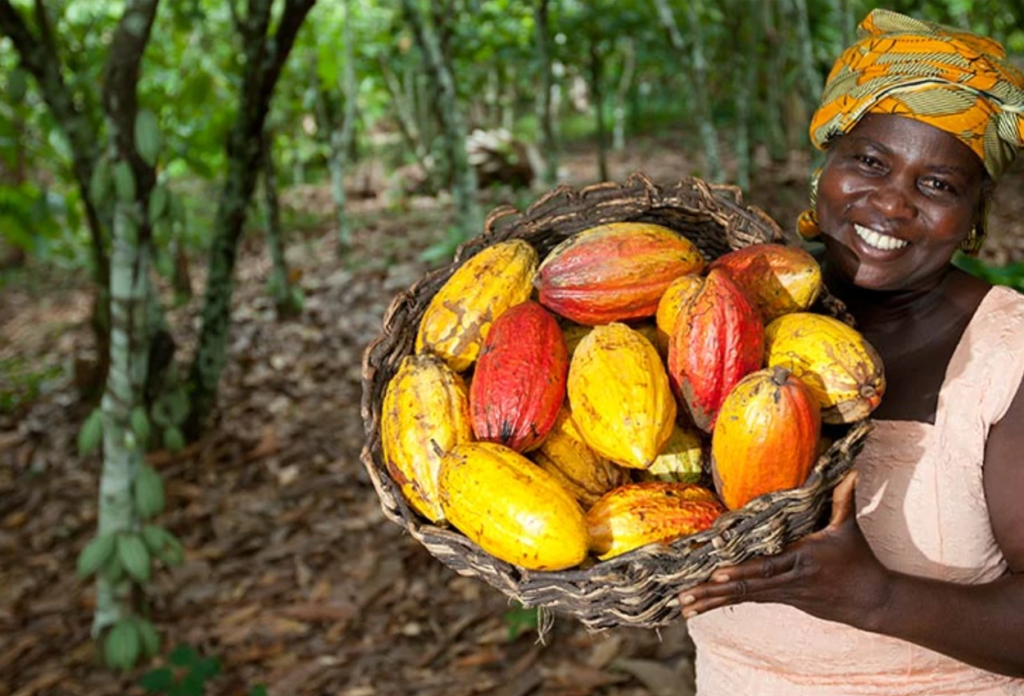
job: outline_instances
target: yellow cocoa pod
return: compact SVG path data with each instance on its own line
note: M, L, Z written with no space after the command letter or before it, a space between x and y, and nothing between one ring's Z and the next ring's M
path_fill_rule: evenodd
M600 456L589 447L572 419L570 409L563 405L552 428L538 450L532 453L535 463L556 478L587 509L599 498L612 489L629 481L629 472Z
M670 541L708 529L726 509L711 490L692 484L657 482L640 482L618 487L604 496L588 510L585 518L590 541L590 549L597 554L600 560L606 560L649 543Z
M596 327L580 341L570 364L567 391L573 419L588 445L601 455L622 466L645 469L651 465L672 432L677 408L661 358L651 342L624 324L614 322Z
M813 313L797 312L778 317L765 328L766 364L770 367L783 366L806 384L821 407L821 420L832 424L853 422L867 417L880 403L886 385L882 360L876 351L859 332L837 319Z
M382 406L381 425L383 454L389 473L413 508L434 522L442 521L444 516L438 497L438 473L443 453L459 442L472 440L472 434L467 387L461 377L453 371L438 357L431 355L414 355L403 358L395 375L387 386Z
M693 274L688 274L677 277L668 287L658 303L656 314L656 320L658 339L657 346L662 353L667 353L669 341L677 319L683 306L696 294L703 284L703 277Z
M494 320L510 307L529 299L532 291L532 280L539 261L536 251L527 242L520 240L508 240L486 248L468 260L452 274L432 299L422 317L416 339L416 353L429 352L441 356L457 373L466 370L475 360Z
M443 458L439 480L440 502L449 522L495 558L532 570L560 570L574 566L583 561L587 553L588 539L582 511L576 499L549 474L512 449L496 443L459 443Z
M699 432L676 425L670 437L650 468L642 473L643 480L690 483L699 483L705 458L703 440Z

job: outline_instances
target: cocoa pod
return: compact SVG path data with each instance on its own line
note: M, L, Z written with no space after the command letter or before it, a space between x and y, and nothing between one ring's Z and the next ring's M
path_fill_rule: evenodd
M830 424L849 423L866 418L880 403L886 387L883 363L876 350L857 330L834 318L812 313L801 312L783 315L772 322L765 330L766 346L766 364L770 367L780 366L786 368L807 385L819 403L822 421Z
M694 244L680 234L659 225L635 222L617 222L602 225L583 231L567 239L550 252L538 269L535 280L540 303L560 315L580 324L595 325L638 318L654 316L661 296L672 281L680 275L700 272L706 264L703 256Z
M553 315L534 301L526 301L507 310L495 320L479 354L469 393L473 430L478 440L496 442L522 452L539 445L554 423L565 397L568 366L568 355L561 329Z
M739 288L722 269L714 269L709 272L702 286L690 301L684 305L675 323L669 345L668 360L669 375L676 392L686 404L693 422L703 431L709 432L713 429L721 403L729 392L743 376L761 367L764 354L764 328L759 316Z
M596 327L581 340L570 363L567 391L573 419L589 446L599 454L620 465L632 468L648 468L671 434L677 409L661 359L653 345L644 337L624 324L613 323Z
M439 477L439 494L442 507L449 522L495 558L532 570L560 570L574 566L583 561L587 553L588 539L582 511L575 499L549 474L512 449L493 443L460 443L444 456Z
M601 560L606 560L653 542L667 542L708 529L725 509L713 492L694 484L659 482L640 482L619 487L602 497L587 512L585 518L590 541L590 549Z
M704 279L699 275L687 274L679 277L672 282L661 297L656 312L656 320L658 339L657 345L663 354L667 356L668 347L675 324L684 305L692 299L703 285Z
M472 440L468 393L464 381L439 358L432 355L411 355L403 358L396 373L387 386L382 404L381 425L383 455L389 473L413 508L434 522L443 521L444 515L438 497L438 474L442 456L457 443Z
M703 438L696 430L676 425L670 437L650 467L641 473L642 480L647 480L669 482L698 483L702 476L705 457Z
M719 493L728 509L737 509L762 494L799 487L805 482L817 458L821 423L818 403L806 385L784 368L778 367L756 371L743 378L728 395L721 408L717 425L712 436L712 464Z
M743 291L760 315L765 324L786 313L804 311L811 307L819 295L822 287L821 269L815 259L806 251L798 247L778 244L753 244L728 253L714 260L709 267L724 269Z
M538 254L527 242L517 239L498 243L485 248L468 260L454 272L433 297L423 315L418 330L415 349L417 353L430 352L442 357L456 372L464 372L475 360L492 324L506 309L529 299L532 292L532 278L538 265Z
M538 449L531 454L536 464L556 478L569 492L573 494L585 509L590 507L603 495L614 488L629 482L629 472L594 452L589 446L573 421L568 406L564 406L559 412L554 425Z

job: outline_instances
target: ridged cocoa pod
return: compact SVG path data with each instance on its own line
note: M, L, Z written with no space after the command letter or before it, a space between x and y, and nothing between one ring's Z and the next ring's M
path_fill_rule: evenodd
M570 363L567 391L573 419L588 444L599 454L623 466L642 469L650 466L671 434L677 409L661 359L653 345L644 337L624 324L614 323L595 327L579 344Z
M653 316L661 296L670 283L680 275L701 272L706 262L696 246L680 234L659 225L635 222L617 222L598 226L574 235L553 249L538 269L535 281L541 303L556 313L580 324L595 325Z
M484 249L461 265L437 292L423 314L416 339L416 353L429 352L440 356L457 372L465 371L475 360L494 320L510 307L528 300L532 292L532 281L539 259L535 250L526 242L518 239L498 243Z
M766 362L769 367L781 366L789 370L808 386L820 405L822 421L830 424L849 423L866 418L880 403L886 387L882 360L876 351L858 331L834 318L811 313L792 313L779 317L766 327Z
M817 458L821 423L819 406L807 386L784 368L777 367L753 372L742 379L728 395L720 410L718 423L712 436L712 463L717 488L728 509L737 509L762 494L799 487L805 482Z
M478 358L469 392L473 430L478 440L497 442L522 453L537 446L550 430L565 398L568 366L568 355L561 329L553 315L534 301L526 301L507 310L494 321Z
M656 320L659 351L667 355L668 347L676 321L683 307L697 293L704 283L703 277L691 274L681 276L673 281L666 290L659 301L656 313Z
M572 419L570 410L566 405L559 412L554 425L538 449L531 454L535 463L556 478L569 492L573 494L585 509L590 507L603 495L614 488L629 482L629 472L597 454L589 446Z
M438 474L443 454L458 443L472 440L468 393L464 381L439 358L432 355L411 355L403 358L396 373L388 385L383 399L381 417L382 449L389 473L413 508L434 522L442 521L444 516L438 497Z
M786 313L804 311L811 307L819 295L822 287L821 269L815 259L806 251L798 247L778 244L753 244L725 254L712 262L709 268L726 269L760 314L765 324Z
M553 477L513 450L494 443L460 443L444 457L439 478L440 500L448 521L495 558L532 570L560 570L577 565L586 558L588 539L582 511L577 502Z
M701 479L705 457L703 439L698 431L676 425L669 439L651 466L640 474L643 480L689 483L698 483Z
M694 484L659 482L641 482L622 486L606 494L589 509L585 518L590 541L590 550L604 561L653 542L667 542L708 529L725 509L713 492Z
M709 272L702 287L682 309L676 321L669 345L668 360L669 376L676 391L685 402L694 423L703 431L709 432L713 429L721 403L732 388L747 374L761 367L764 354L764 328L759 316L738 286L722 270L716 269Z

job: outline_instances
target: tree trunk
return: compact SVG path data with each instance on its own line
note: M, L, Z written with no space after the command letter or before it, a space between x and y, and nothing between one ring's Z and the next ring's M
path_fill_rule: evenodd
M276 172L273 155L273 136L264 130L263 157L262 165L266 219L266 239L272 262L272 267L269 282L269 293L274 302L278 318L296 316L301 310L301 298L292 286L284 248Z
M272 95L282 68L293 45L296 33L316 0L287 0L275 34L269 37L271 0L249 0L247 17L238 21L246 57L237 119L228 137L227 150L228 170L219 201L209 255L207 284L202 312L202 325L195 357L190 369L191 410L185 429L187 438L195 439L205 426L215 404L218 385L226 359L237 245L243 229L246 210L252 198L261 159L261 135Z
M388 62L384 56L379 56L378 63L390 100L399 130L408 151L414 155L416 161L427 175L432 178L433 173L427 159L428 149L424 146L416 115L416 105L414 95L402 85L395 75Z
M133 187L117 186L113 215L110 289L111 307L109 372L101 407L104 430L98 521L98 535L137 532L141 520L134 506L131 487L142 463L147 443L134 436L130 413L144 404L146 382L149 371L149 249L151 234L145 211L155 180L154 165L140 158L135 140L135 123L138 111L136 94L142 58L156 13L158 0L129 0L113 37L104 81L103 104L107 119L112 165L130 172ZM135 612L130 582L127 577L99 574L93 627L94 635Z
M331 159L329 164L331 175L331 188L338 231L338 245L337 254L340 259L346 257L352 246L351 226L346 212L347 200L344 184L349 155L352 150L355 130L357 89L354 62L355 58L351 0L344 0L345 20L343 41L345 42L345 65L342 89L344 97L344 115L340 131L332 127L331 136Z
M72 172L80 195L91 240L92 275L96 290L94 297L91 322L96 344L97 365L88 384L83 384L83 392L87 399L98 393L106 380L109 352L110 301L108 290L110 279L110 263L105 229L111 225L111 210L100 210L89 195L90 182L101 151L100 125L81 109L63 77L63 70L47 12L41 2L35 4L35 23L39 34L34 34L8 0L0 0L0 33L10 38L19 56L21 64L35 79L40 93L51 113L58 128L70 144L72 156Z
M786 109L783 94L783 85L786 69L785 35L781 34L775 20L775 11L777 3L766 2L761 5L767 56L765 62L765 86L766 90L763 116L762 120L767 124L767 138L771 160L778 162L785 162L788 156L788 149L786 143L786 135L784 127ZM787 24L781 21L783 27Z
M760 0L745 0L745 7L740 19L745 30L742 35L743 65L743 72L736 95L737 125L736 149L737 165L737 184L743 191L748 192L750 187L751 159L753 123L753 106L756 96L758 67L759 63L758 51L761 41L760 22L757 16L757 7Z
M416 42L425 60L428 73L437 93L440 118L446 152L451 172L452 194L455 206L455 227L459 238L466 239L478 232L481 222L481 217L477 200L477 182L475 170L469 163L466 146L466 131L457 102L455 86L450 69L444 58L438 38L430 25L425 20L416 0L401 0L403 11L413 30Z
M691 0L686 3L688 24L692 38L690 50L693 75L693 89L691 93L695 103L701 137L708 171L706 176L712 181L718 182L724 180L718 150L718 137L713 123L707 83L707 67L704 53L703 32L696 5L697 0ZM667 0L655 0L659 16L668 33L672 46L681 57L684 50L684 41Z
M549 10L550 0L536 0L534 17L535 21L535 39L537 51L537 61L540 74L540 91L538 105L538 117L540 125L540 146L544 156L544 169L542 175L542 180L545 186L552 187L558 182L558 159L557 144L553 123L554 116L552 106L553 77L550 44Z
M597 37L590 37L590 58L589 65L590 87L595 113L595 124L598 155L599 181L606 181L610 179L607 159L606 128L604 117L604 97L602 85L603 77L603 57L600 52L599 43Z
M615 99L613 129L613 150L622 151L625 147L625 128L627 112L626 100L632 86L635 69L635 62L636 54L634 41L628 37L623 40L623 61L622 70L615 94Z

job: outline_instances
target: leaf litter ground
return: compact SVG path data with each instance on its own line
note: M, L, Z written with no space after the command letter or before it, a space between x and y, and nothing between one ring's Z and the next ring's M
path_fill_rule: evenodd
M429 270L416 255L443 236L449 212L430 198L385 208L371 199L352 204L356 246L347 265L335 261L332 235L326 226L291 235L289 255L306 298L302 316L278 322L264 288L270 266L258 234L248 235L239 254L229 364L222 383L216 424L208 436L179 453L155 452L149 458L167 482L167 511L160 521L183 540L189 552L183 567L156 573L147 598L166 654L179 643L220 662L220 673L207 684L206 694L247 694L259 684L274 696L333 694L344 696L585 696L678 696L692 693L692 648L682 622L657 632L626 627L593 635L569 618L558 618L543 645L522 612L484 582L455 575L384 517L358 457L364 439L359 409L362 349L376 335L390 299ZM70 365L88 342L89 293L74 283L54 277L29 291L6 287L0 301L0 359L27 375L42 374L35 398L0 417L0 693L20 696L141 694L140 677L163 659L120 677L100 667L89 632L94 589L74 576L75 557L95 530L99 458L75 454L76 428L86 414L72 382ZM764 168L749 197L781 221L792 220L803 205L806 162L798 158L786 166ZM1000 264L1024 259L1024 198L1003 196L996 208L987 258ZM620 181L637 168L666 183L688 170L681 156L664 147L612 158L612 178ZM169 313L182 361L188 359L195 343L199 298ZM313 217L328 218L326 190L312 187L291 191L291 203ZM593 155L567 156L565 178L578 186L595 179ZM1000 191L1024 191L1020 166ZM501 192L489 192L487 207L506 202ZM6 391L25 386L0 383Z

